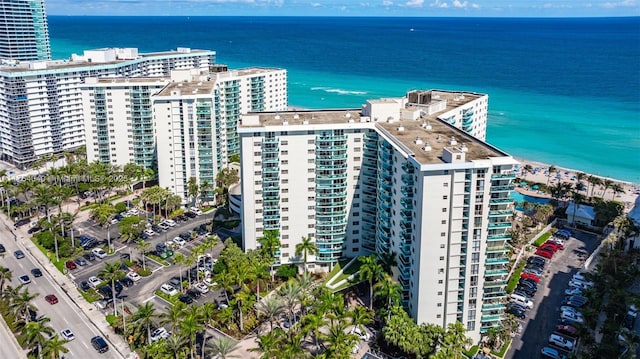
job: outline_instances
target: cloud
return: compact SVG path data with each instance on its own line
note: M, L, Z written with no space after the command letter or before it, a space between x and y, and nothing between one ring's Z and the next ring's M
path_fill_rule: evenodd
M468 1L461 2L458 0L454 0L452 3L452 5L456 8L466 8L468 5Z
M319 3L311 3L310 5L313 7L318 7L323 6Z
M441 8L448 8L448 3L446 2L441 2L440 0L436 0L430 4L430 7Z
M388 0L385 0L382 2L383 6L393 6L394 3L393 2Z
M424 3L424 0L410 0L405 3L405 6L410 7L422 7Z
M635 0L621 0L623 1L601 3L600 6L604 8L611 9L623 7L634 7L638 5L638 2Z

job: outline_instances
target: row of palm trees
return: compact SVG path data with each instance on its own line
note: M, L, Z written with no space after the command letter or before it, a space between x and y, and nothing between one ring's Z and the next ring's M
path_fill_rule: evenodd
M7 268L0 266L0 313L13 332L17 334L18 343L29 351L30 356L41 358L60 359L68 350L64 345L68 342L59 336L49 324L51 319L44 317L32 321L30 313L37 310L31 302L40 295L36 293L30 293L28 289L21 285L14 287L5 283L12 281L12 272Z
M576 175L576 179L578 183L585 181L589 184L584 190L586 196L589 192L589 197L593 197L596 186L603 186L605 190L601 193L603 198L608 190L612 189L612 201L618 193L624 193L624 188L618 183L610 179L587 174L583 172L578 172ZM559 182L551 188L551 193L560 198L569 193L575 191L580 192L581 190L572 187L572 183L565 183ZM552 165L548 168L547 187L549 189L549 181L553 173L559 173L560 169ZM524 168L525 171L532 172L534 167L528 164Z

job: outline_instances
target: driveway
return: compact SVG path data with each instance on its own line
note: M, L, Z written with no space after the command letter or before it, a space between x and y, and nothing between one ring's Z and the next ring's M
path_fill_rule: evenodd
M583 260L578 255L578 251L586 251L590 254L596 249L599 243L597 236L583 232L576 232L570 240L565 241L565 249L557 252L545 268L545 278L540 283L534 299L534 308L527 313L527 317L521 322L523 327L521 334L515 337L505 358L522 359L539 358L542 347L547 346L549 336L554 330L559 318L559 308L564 297L564 292L571 278L581 267Z

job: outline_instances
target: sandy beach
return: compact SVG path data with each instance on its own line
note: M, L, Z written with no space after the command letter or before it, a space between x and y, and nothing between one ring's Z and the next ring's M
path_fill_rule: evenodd
M559 182L577 184L576 175L582 171L554 166L557 172L553 172L549 178L548 169L550 165L539 162L516 158L521 164L517 176L531 184L536 183L549 184L549 186L554 185ZM597 185L593 192L594 196L602 197L607 200L615 199L625 204L625 207L628 211L633 205L638 196L637 191L640 190L640 185L618 180L594 175L602 180L608 179L620 185L624 190L624 192L615 194L611 188L605 189L603 185ZM526 189L518 188L518 192L525 194L540 197L550 197L549 194L540 193ZM535 171L523 170L528 163ZM585 186L589 186L588 180L584 179L583 182ZM588 195L592 194L589 188L589 193L582 191L583 194ZM591 175L587 173L587 177Z

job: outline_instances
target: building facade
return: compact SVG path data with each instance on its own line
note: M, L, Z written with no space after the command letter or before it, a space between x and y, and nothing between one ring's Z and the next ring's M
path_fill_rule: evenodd
M70 60L48 61L34 61L0 66L0 107L6 110L0 112L0 158L24 169L41 156L75 149L85 144L85 122L81 89L86 77L168 77L173 70L199 69L206 71L215 60L215 52L211 51L180 48L174 51L144 54L138 54L137 49L102 49L86 51L83 56L74 55ZM95 112L95 104L89 106L89 113ZM107 109L106 116L112 116L111 110Z
M403 98L369 101L362 109L249 114L243 117L240 132L243 163L242 172L242 212L244 249L256 248L265 230L275 229L280 231L282 245L276 259L278 263L300 263L302 259L295 255L295 248L303 237L312 237L318 249L318 254L309 258L310 270L329 271L338 260L371 253L396 254L397 264L393 273L403 288L403 302L411 315L420 323L427 322L444 326L457 320L465 324L472 339L479 339L480 333L500 322L503 314L508 259L505 255L511 216L509 193L513 188L515 159L478 139L484 136L484 128L474 127L472 131L454 126L447 118L453 114L462 119L466 109L475 108L474 115L486 110L486 95L440 91L413 91Z
M182 197L184 202L191 201L188 191L188 180L193 177L199 186L208 184L211 189L200 198L205 201L212 201L217 173L232 162L240 160L240 151L238 129L241 115L252 111L281 111L287 109L287 79L285 70L275 69L250 68L239 70L214 72L189 80L172 82L151 98L156 128L159 185Z
M44 0L0 0L0 59L5 60L13 60L8 63L14 63L18 61L49 60L51 56L47 17L46 14Z

